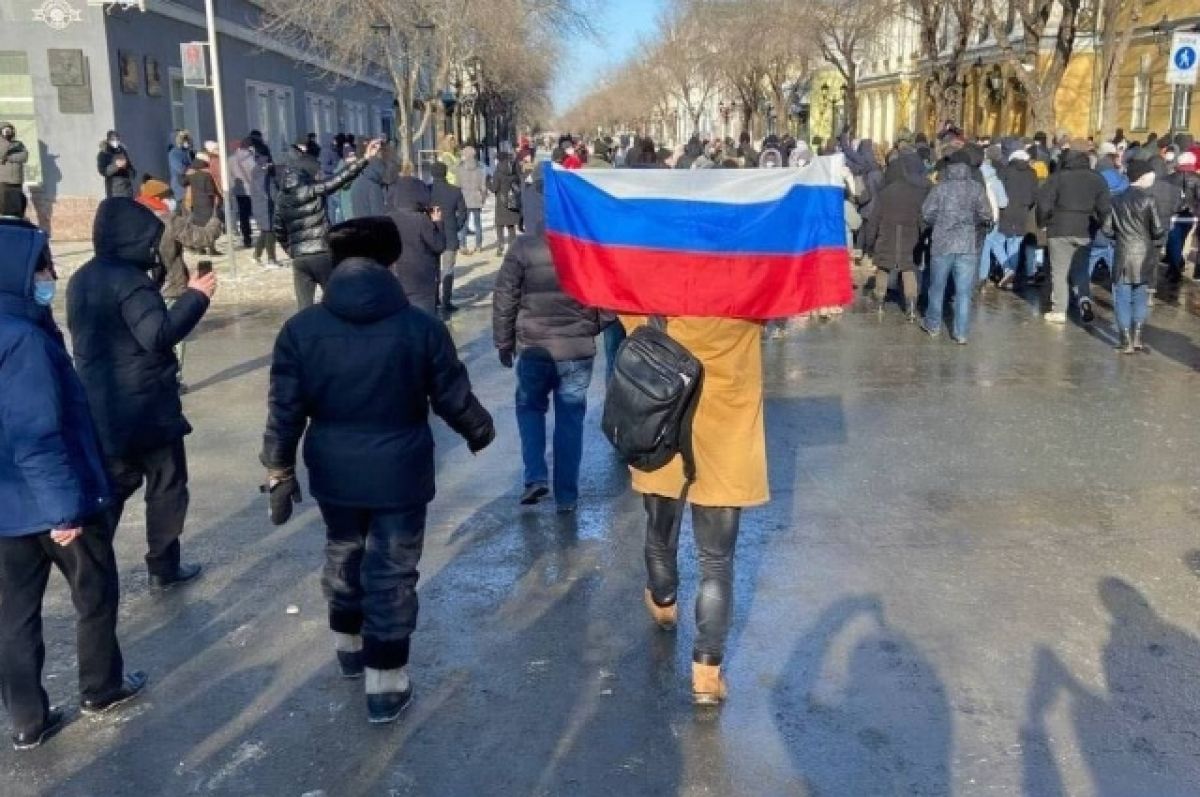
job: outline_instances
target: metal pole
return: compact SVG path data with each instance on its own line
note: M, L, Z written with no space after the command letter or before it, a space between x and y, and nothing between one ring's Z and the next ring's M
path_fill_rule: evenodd
M236 201L232 194L232 184L229 167L229 155L224 118L222 85L214 7L214 0L205 0L206 25L213 70L212 81L214 106L218 145L220 152L221 170L225 196L224 202L227 237L227 252L230 269L235 282L238 278L235 249L235 219L233 206Z

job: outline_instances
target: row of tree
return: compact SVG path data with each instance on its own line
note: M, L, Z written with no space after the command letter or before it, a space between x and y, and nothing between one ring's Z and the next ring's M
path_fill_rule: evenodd
M411 150L443 111L442 94L469 73L488 97L502 99L508 116L515 115L527 123L546 118L550 108L549 93L561 44L568 35L589 31L584 0L357 0L352 4L320 0L261 0L263 33L312 54L337 71L386 79L394 88L397 104L396 137ZM327 70L329 77L336 77L334 69Z
M923 108L935 119L956 118L964 99L962 90L975 58L967 52L981 41L994 41L1004 73L1004 91L1023 96L1033 129L1055 129L1055 97L1081 35L1096 35L1099 79L1103 93L1101 131L1110 137L1116 125L1118 68L1149 0L671 0L657 19L654 34L597 88L564 114L559 124L571 130L648 128L647 120L672 118L678 108L697 130L704 110L716 96L735 100L746 128L769 102L774 109L789 109L788 88L804 83L817 69L828 68L839 73L845 86L846 123L853 129L856 123L857 91L863 63L877 56L896 33L898 20L907 20L917 34Z

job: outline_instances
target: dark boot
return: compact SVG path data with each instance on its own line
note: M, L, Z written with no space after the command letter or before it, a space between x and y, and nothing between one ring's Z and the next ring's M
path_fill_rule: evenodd
M1125 354L1132 354L1134 350L1129 329L1119 329L1119 342L1115 349L1118 353Z
M387 724L395 721L411 703L413 698L413 687L405 669L381 670L365 668L368 711L368 719L371 724Z
M443 311L447 313L452 313L458 310L457 306L453 304L452 299L454 280L453 274L443 277L441 282L442 290L442 296L441 303Z
M1132 339L1131 343L1133 351L1140 352L1146 351L1146 349L1142 339L1143 325L1141 324L1134 324L1132 331Z

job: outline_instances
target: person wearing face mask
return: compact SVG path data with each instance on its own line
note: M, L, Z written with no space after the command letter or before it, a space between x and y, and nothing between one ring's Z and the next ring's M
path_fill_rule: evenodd
M206 312L216 287L216 275L192 276L182 294L169 310L160 291L167 274L159 254L164 225L151 210L131 199L120 197L104 200L97 210L93 233L95 256L73 275L67 289L68 320L76 366L89 398L114 496L111 510L95 522L99 533L114 535L126 501L145 483L147 552L146 561L151 588L158 591L196 578L201 566L181 563L180 544L189 503L187 459L183 438L193 430L184 417L177 387L179 362L172 348L194 329Z
M23 193L24 175L24 169L29 157L28 151L25 146L16 136L15 126L9 122L0 122L0 193Z
M97 171L105 180L105 197L126 197L131 198L135 196L134 183L137 173L117 131L109 130L105 140L100 143L100 150L97 157Z
M24 197L19 194L0 195L0 334L0 506L4 507L0 522L0 690L13 727L12 744L19 751L37 747L64 727L64 711L52 707L40 681L45 649L42 633L41 607L52 567L64 573L77 614L78 671L83 714L106 713L136 697L147 681L144 672L126 673L115 631L118 611L118 574L110 536L82 529L109 504L109 489L87 400L50 311L57 283L46 234L24 219Z
M154 212L165 227L158 249L159 258L165 271L162 293L169 308L187 292L191 275L184 258L185 251L210 251L221 234L220 218L213 214L204 226L195 224L188 214L178 212L178 203L174 200L170 186L160 180L148 176L142 185L137 201ZM183 377L186 349L186 340L181 340L174 348L179 364L178 380L181 393L187 393L187 388Z

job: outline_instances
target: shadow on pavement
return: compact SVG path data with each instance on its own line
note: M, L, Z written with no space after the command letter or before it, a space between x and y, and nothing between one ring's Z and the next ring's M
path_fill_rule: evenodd
M1159 617L1142 593L1121 578L1109 577L1099 583L1099 597L1110 618L1110 636L1100 655L1105 692L1098 693L1084 681L1076 678L1049 648L1041 647L1034 653L1035 677L1021 739L1024 752L1024 793L1032 797L1056 797L1079 793L1077 785L1065 783L1058 765L1064 753L1050 728L1051 715L1061 707L1074 727L1076 749L1091 777L1089 794L1111 797L1139 794L1172 797L1195 796L1200 779L1200 761L1196 754L1200 718L1195 673L1200 670L1200 640Z
M790 753L795 774L810 794L871 794L950 795L950 759L953 729L947 693L934 667L903 632L889 624L876 594L846 597L827 608L796 644L775 690L772 702L776 723Z

